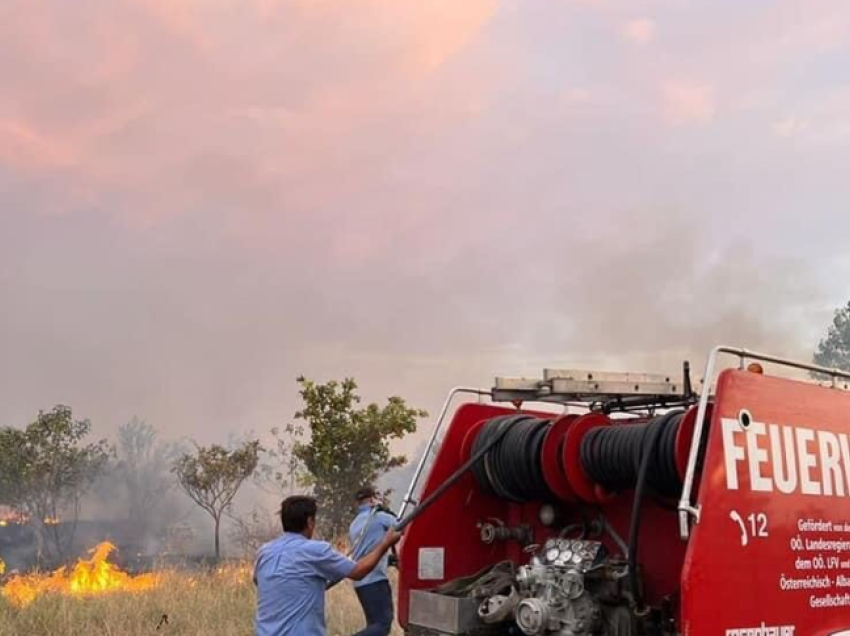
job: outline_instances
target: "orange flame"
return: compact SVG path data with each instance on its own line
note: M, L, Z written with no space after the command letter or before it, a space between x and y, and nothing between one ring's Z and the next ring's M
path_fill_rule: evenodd
M29 522L29 517L24 513L16 511L4 506L0 506L0 527L5 527L11 525L24 525Z
M80 559L70 572L64 567L49 574L31 574L14 576L0 589L0 593L13 604L21 607L31 604L38 596L48 593L55 593L73 596L93 595L114 592L137 592L151 589L158 584L157 574L144 574L134 577L121 570L107 560L109 556L116 548L110 542L102 542L89 552L92 556L89 560Z

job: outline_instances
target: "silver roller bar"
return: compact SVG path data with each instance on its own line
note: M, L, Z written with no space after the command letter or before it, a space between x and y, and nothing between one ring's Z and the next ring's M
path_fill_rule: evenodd
M483 389L459 386L452 389L445 400L425 450L420 458L406 493L403 499L401 507L398 514L398 519L403 519L409 504L417 504L413 497L418 483L427 461L430 456L443 425L451 405L456 396L462 394L470 394L480 396L491 396L491 392Z

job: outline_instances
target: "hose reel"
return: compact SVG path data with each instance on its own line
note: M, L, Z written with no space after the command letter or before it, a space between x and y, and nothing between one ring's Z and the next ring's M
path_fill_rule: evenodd
M560 500L573 502L602 503L618 493L636 488L642 459L651 452L646 472L646 485L649 491L663 497L675 497L681 489L695 418L695 409L672 411L657 417L614 421L603 413L593 412L583 415L566 415L550 420L523 414L496 417L478 423L469 430L461 451L466 459L488 446L492 446L472 468L476 482L484 492L514 503L540 502Z

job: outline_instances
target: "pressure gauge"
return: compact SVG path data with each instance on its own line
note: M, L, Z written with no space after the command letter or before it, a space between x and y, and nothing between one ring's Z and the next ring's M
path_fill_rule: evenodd
M582 563L583 559L582 560L582 555L577 552L573 554L572 558L572 562L574 565L578 565Z
M546 555L546 560L551 563L557 560L561 553L559 549L554 547L547 550Z
M544 526L549 527L554 524L556 517L556 511L554 507L550 504L545 504L540 507L538 515L540 521Z

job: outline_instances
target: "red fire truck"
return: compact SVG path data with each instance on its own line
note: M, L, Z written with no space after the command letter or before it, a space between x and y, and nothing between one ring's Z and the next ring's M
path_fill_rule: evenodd
M699 395L691 386L686 363L682 380L659 375L548 370L538 379L497 378L491 391L459 388L451 392L402 506L405 534L399 549L398 616L409 636L509 634L575 636L683 635L688 636L850 636L850 400L849 373L730 347L717 347L710 354ZM458 406L446 427L442 426L454 398L471 393L479 400ZM780 372L787 367L823 377L790 379L764 370ZM726 359L738 362L716 374Z

